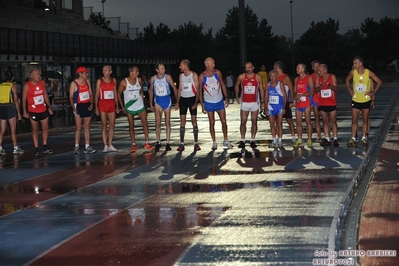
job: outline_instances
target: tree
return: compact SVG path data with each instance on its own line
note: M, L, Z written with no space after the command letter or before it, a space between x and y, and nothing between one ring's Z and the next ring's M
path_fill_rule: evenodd
M91 13L91 14L88 19L89 20L95 25L101 27L102 29L106 29L112 33L110 34L113 34L113 30L109 27L110 23L110 21L105 18L101 13Z
M322 62L327 64L331 68L336 68L340 66L340 54L342 43L341 35L338 34L339 26L339 21L330 18L325 22L316 22L312 21L310 27L296 42L296 46L298 50L299 60L303 63L309 63L314 60L318 60Z

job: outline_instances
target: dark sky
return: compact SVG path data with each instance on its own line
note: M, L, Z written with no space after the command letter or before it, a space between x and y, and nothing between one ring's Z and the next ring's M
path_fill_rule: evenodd
M144 0L140 1L132 0L107 0L104 4L104 12L106 17L121 17L121 22L130 22L129 28L139 28L139 32L151 22L156 26L161 22L174 29L183 24L191 21L198 25L202 23L205 30L212 28L214 35L225 23L227 11L234 6L238 6L238 0ZM311 21L317 22L326 20L330 17L340 21L340 34L352 28L358 28L365 18L372 17L377 20L385 16L392 18L399 18L399 0L295 0L292 4L294 31L294 38L297 38L309 28ZM245 0L245 5L249 5L258 16L259 20L266 18L272 27L272 32L276 35L284 35L290 38L291 34L290 5L289 0ZM83 0L84 7L93 7L92 12L102 12L102 5L101 0ZM117 28L116 19L111 19L113 29ZM127 24L121 24L121 30L126 33ZM90 8L85 8L85 14L89 13Z

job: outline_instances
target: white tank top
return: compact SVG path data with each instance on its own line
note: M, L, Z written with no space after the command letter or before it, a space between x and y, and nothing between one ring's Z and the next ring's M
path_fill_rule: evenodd
M187 76L185 76L184 72L181 76L181 78L180 83L182 84L181 89L182 87L181 96L181 97L186 98L195 97L197 93L197 89L194 82L193 77L193 72L192 72Z
M136 82L134 85L130 84L127 78L126 79L126 88L124 91L124 96L125 108L131 111L136 111L142 109L144 106L143 100L141 94L141 87L137 78L136 77Z
M216 103L220 102L223 98L223 93L222 91L220 82L216 79L215 74L214 75L210 77L206 76L203 77L206 78L206 82L203 87L204 93L203 91L204 97L204 101L210 103Z

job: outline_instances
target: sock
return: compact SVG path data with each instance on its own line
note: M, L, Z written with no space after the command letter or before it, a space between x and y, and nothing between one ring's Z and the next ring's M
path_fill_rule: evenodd
M366 139L366 136L362 136L362 140Z
M185 126L180 126L180 141L183 142L184 142L185 130Z
M90 145L89 144L85 144L85 149L87 149Z
M75 147L79 147L79 144L75 144Z
M194 142L198 142L198 126L194 126L193 129L194 138Z
M356 141L356 138L354 137L352 137L352 140Z
M328 142L330 142L331 138L330 140L330 137L325 137Z
M282 138L278 138L278 142L281 143L282 142Z
M136 145L133 141L132 144L132 146L135 146Z
M0 150L2 150L2 146L0 146Z
M273 138L273 142L276 142L276 138Z
M245 139L241 139L241 141L245 142Z
M251 139L251 142L255 142L255 140L253 139Z
M333 140L337 140L337 139L336 135Z

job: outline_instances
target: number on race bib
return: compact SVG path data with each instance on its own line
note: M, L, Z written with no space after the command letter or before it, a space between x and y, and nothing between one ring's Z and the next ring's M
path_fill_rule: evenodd
M162 83L160 84L156 84L156 95L159 96L166 96L167 94L166 85Z
M114 99L114 91L106 91L104 94L104 99Z
M330 98L332 96L332 92L331 89L326 89L328 90L321 90L321 97L324 98Z
M305 102L306 100L306 96L301 96L300 99L300 101Z
M188 91L191 87L191 83L183 83L182 88L184 91Z
M255 94L255 86L244 86L244 93L247 94Z
M364 84L356 84L355 90L357 91L355 92L365 93L366 91L366 85Z
M279 96L270 96L269 99L269 103L272 104L279 104Z
M44 103L44 99L43 95L38 96L34 97L33 96L34 104L36 105L40 105Z
M85 101L90 99L89 96L89 92L81 92L80 94L79 92L79 97L80 101Z

